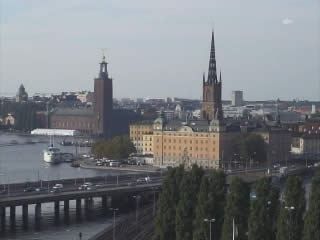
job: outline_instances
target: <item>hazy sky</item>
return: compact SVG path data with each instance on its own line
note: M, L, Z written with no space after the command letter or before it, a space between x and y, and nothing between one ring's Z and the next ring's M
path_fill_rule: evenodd
M320 0L270 0L266 1L244 0L116 0L0 0L0 93L15 93L22 82L30 95L37 92L47 93L93 89L93 79L98 73L98 64L101 60L101 48L106 48L109 74L114 78L114 97L160 97L171 96L191 98L201 98L202 73L208 71L208 67L211 33L213 26L215 31L217 67L222 70L223 88L223 99L231 99L231 90L243 90L245 100L282 99L311 99L320 100Z

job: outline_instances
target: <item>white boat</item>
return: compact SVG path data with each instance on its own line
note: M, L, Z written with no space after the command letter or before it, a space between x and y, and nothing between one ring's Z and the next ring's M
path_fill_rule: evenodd
M58 163L62 161L62 155L59 148L53 147L54 146L49 146L47 150L44 150L44 161L48 163Z
M62 153L61 153L59 148L55 147L54 146L54 136L50 136L50 143L49 147L45 150L44 151L44 161L48 163L58 163L62 161Z

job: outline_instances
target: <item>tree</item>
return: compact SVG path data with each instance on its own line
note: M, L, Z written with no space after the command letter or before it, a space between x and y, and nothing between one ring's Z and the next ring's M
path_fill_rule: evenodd
M176 212L176 208L180 197L179 194L179 189L182 179L184 175L184 170L183 165L175 168L168 168L168 173L162 185L162 191L161 191L157 205L158 206L157 213L155 221L155 232L153 238L155 240L175 240L176 236L176 228L175 224Z
M304 222L304 226L303 239L306 240L320 240L320 175L316 175L313 179L312 182L311 195L309 200L308 209L305 218Z
M257 181L255 185L255 189L257 198L252 202L251 207L249 220L248 227L248 240L271 240L275 239L276 225L274 224L277 219L277 215L279 204L279 190L272 187L270 179L264 178Z
M237 240L247 239L248 223L248 219L250 204L250 200L249 196L250 192L249 185L239 178L234 178L229 188L229 192L227 194L227 202L225 210L223 227L222 230L222 235L221 240L228 240L232 239L233 229L233 219L236 225Z
M99 141L94 144L92 148L92 153L99 158L106 157L106 158L115 159L124 159L128 157L130 153L132 153L136 151L134 146L130 140L128 136L118 136L109 140Z
M298 240L302 239L303 223L303 216L305 209L305 192L302 181L299 177L293 176L289 176L286 181L285 185L284 196L284 201L281 205L280 210L280 214L278 220L278 224L277 240L285 240L289 239L294 240Z
M196 193L193 193L191 188L190 186L192 185L191 178L190 174L188 172L183 178L180 188L180 199L177 206L176 215L175 222L176 220L176 240L192 240L192 223L194 212L193 214L193 209L194 205L192 199L193 201L193 195Z
M253 161L257 162L262 163L266 162L267 157L266 152L266 146L264 140L260 135L254 134L244 134L246 135L241 135L234 138L231 143L233 152L237 157L238 155L239 160L246 161Z
M227 188L225 183L226 179L225 174L221 171L213 170L208 177L203 177L198 195L198 198L196 210L196 215L194 223L194 239L209 239L209 224L203 221L206 219L216 219L213 226L214 230L212 233L214 239L220 239L223 222L224 218L225 198Z
M194 164L190 172L185 172L182 182L180 186L180 197L179 202L177 207L176 218L176 240L192 240L193 234L193 220L196 214L194 206L196 205L197 201L197 195L199 191L201 181L203 177L204 173L203 169Z

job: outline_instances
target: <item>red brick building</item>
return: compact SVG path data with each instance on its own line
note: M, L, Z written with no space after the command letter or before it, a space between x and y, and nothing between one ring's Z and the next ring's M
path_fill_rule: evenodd
M96 135L107 137L111 136L112 107L113 103L113 94L112 79L108 76L107 63L103 55L103 59L100 65L100 69L98 77L94 79L94 100L93 107L85 108L58 108L53 110L49 112L49 124L48 128L62 129L77 130L87 134Z

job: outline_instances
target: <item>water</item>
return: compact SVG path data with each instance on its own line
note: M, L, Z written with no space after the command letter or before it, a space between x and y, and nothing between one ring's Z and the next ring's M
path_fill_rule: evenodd
M118 172L112 171L105 171L90 169L74 168L70 166L70 163L62 163L53 165L43 162L43 151L48 147L49 143L26 144L26 142L31 141L45 140L49 141L49 137L29 136L22 136L0 132L0 184L44 180L57 180L65 178L82 178L98 176L128 174L119 170ZM66 138L59 137L61 138L55 137L56 146L60 148L62 152L79 153L86 153L90 151L90 148L81 147L77 149L73 146L61 146L57 144ZM12 141L17 141L18 145L7 146L3 146L3 144L7 144ZM71 140L70 138L66 140Z
M66 178L77 178L112 175L128 174L127 172L74 168L70 166L70 163L64 163L53 165L48 164L43 161L43 150L47 148L49 143L25 144L31 141L45 140L49 142L49 137L29 136L22 136L0 132L0 185L10 183L44 180L56 180ZM29 227L28 231L24 230L22 226L22 211L21 207L16 207L16 227L14 231L10 231L9 208L6 209L6 235L0 235L0 239L43 239L48 240L75 239L79 239L79 232L82 232L82 240L87 239L111 224L112 219L101 215L101 198L94 199L95 208L90 220L84 220L80 223L76 221L75 215L75 201L70 201L70 221L68 225L64 223L63 214L63 206L60 207L60 225L55 224L54 215L54 207L53 203L48 203L42 204L42 226L40 231L34 229L34 205L29 206ZM65 139L72 140L71 138L61 138L55 138L56 145L64 152L76 153L76 149L72 146L60 146L58 143ZM90 151L90 148L78 148L77 153L86 153ZM3 146L14 140L17 141L18 145L7 146Z

